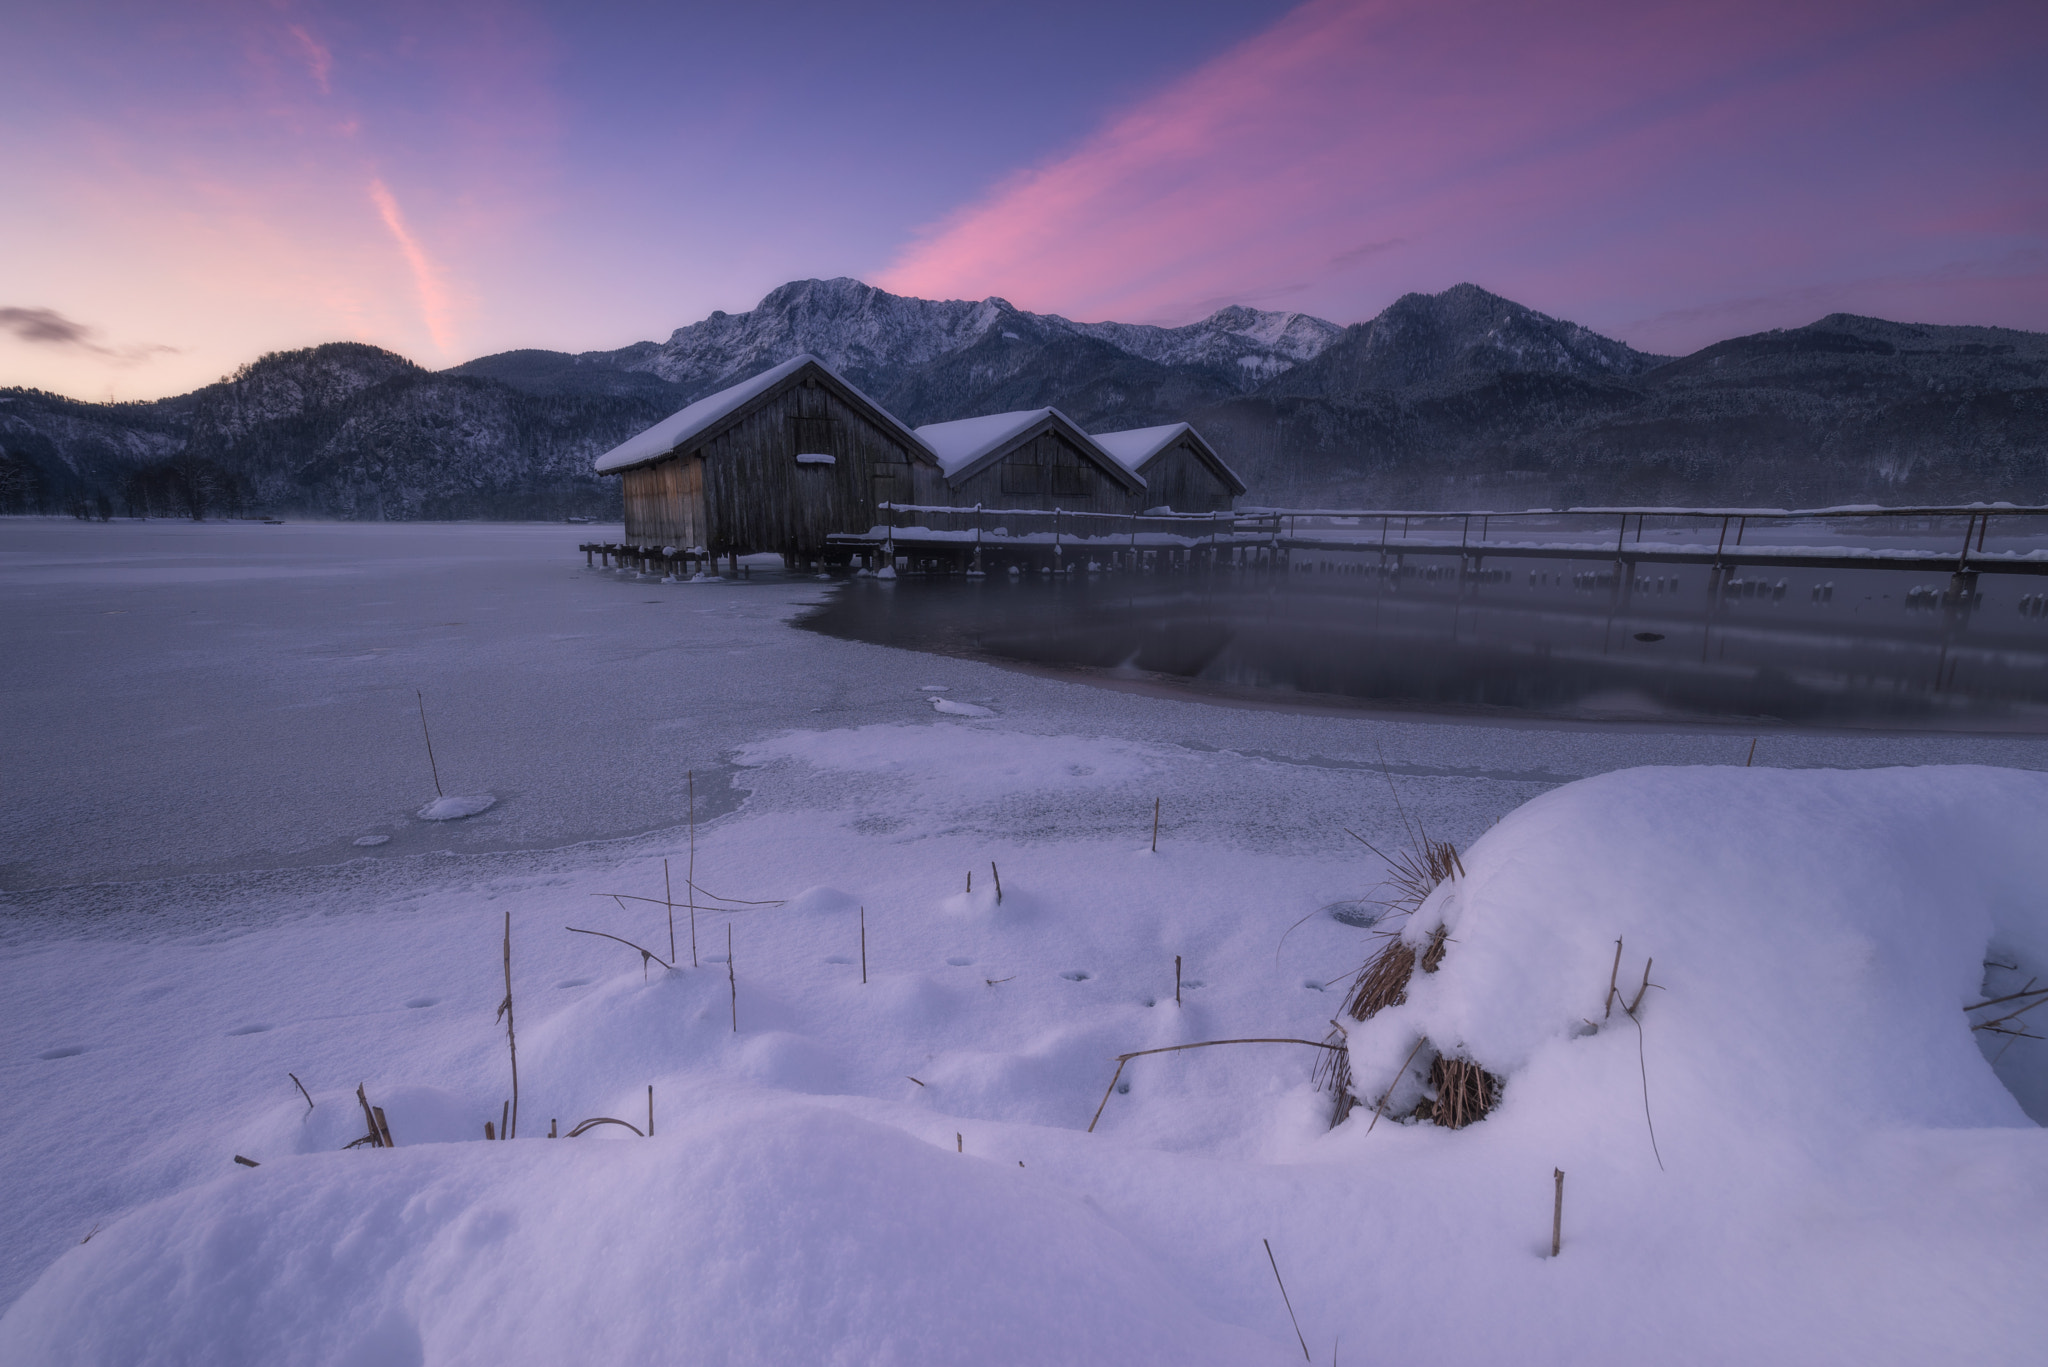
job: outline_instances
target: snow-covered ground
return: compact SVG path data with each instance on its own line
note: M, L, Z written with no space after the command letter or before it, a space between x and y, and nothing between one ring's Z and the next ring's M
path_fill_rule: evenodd
M2048 1320L2036 1286L2048 1243L2048 1154L2042 1042L1973 1036L1964 1007L2048 972L2048 777L2035 739L1772 733L1743 770L1750 738L1719 730L1455 724L1209 706L828 639L786 625L825 586L809 581L659 585L581 569L582 528L84 526L0 523L0 612L20 649L0 657L8 789L0 851L0 1362L1283 1362L1302 1352L1263 1242L1268 1241L1315 1362L2033 1362ZM1374 936L1323 909L1373 892L1381 867L1344 829L1392 849L1412 822L1459 844L1465 868L1406 928L1449 932L1442 969L1352 1034L1362 1107L1334 1131L1305 1045L1242 1045L1134 1059L1088 1134L1121 1053L1207 1039L1322 1038ZM1501 1109L1461 1132L1371 1115L1422 1037L1506 1078ZM483 1145L510 1094L501 945L509 914L520 1083L518 1142ZM480 815L437 822L414 690L423 690L446 794L496 798ZM669 950L661 897L664 864L677 909L678 972L574 925ZM1654 958L1639 1023L1603 1009L1617 936L1629 995ZM361 1149L357 1084L387 1113L396 1149ZM696 955L685 894L689 771L698 813ZM549 1142L594 1115L644 1124L653 1086L655 1137L612 1126ZM1555 1168L1566 1171L1563 1255L1548 1258Z

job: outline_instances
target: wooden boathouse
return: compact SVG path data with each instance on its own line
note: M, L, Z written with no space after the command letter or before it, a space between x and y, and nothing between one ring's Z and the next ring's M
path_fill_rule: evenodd
M944 474L934 453L915 433L812 355L802 355L696 402L600 456L593 466L598 473L619 474L624 482L625 541L636 548L663 548L663 559L702 559L778 551L792 564L824 556L828 535L875 526L879 503L937 501L945 496Z
M1050 516L1049 543L1057 549L1087 525L1100 534L1145 513L1197 514L1203 525L1174 528L1175 545L1214 536L1210 515L1228 512L1246 486L1187 423L1092 436L1054 407L1022 410L926 425L913 431L814 356L802 355L694 403L600 456L593 468L623 478L625 544L591 549L645 566L689 567L761 552L780 553L789 566L873 559L866 544L913 520L945 536L935 524L969 519L978 546L983 515Z
M1162 509L1180 513L1212 513L1232 510L1236 498L1248 492L1246 484L1186 422L1093 435L1095 443L1147 484L1147 510Z
M955 506L1049 511L1056 508L1079 513L1128 513L1148 507L1146 480L1120 463L1058 409L1046 408L995 414L921 426L915 433L937 457L945 478L946 496L940 501Z

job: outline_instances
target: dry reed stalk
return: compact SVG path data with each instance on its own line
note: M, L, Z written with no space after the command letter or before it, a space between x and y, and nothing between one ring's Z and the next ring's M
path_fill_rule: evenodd
M494 1124L491 1120L486 1120L485 1125L485 1140L494 1142L497 1137Z
M430 765L438 797L445 797L438 779L438 769L432 749L430 732L427 727L427 722L424 711L423 693L416 689L416 697L430 761Z
M1278 1269L1276 1260L1271 1249L1269 1240L1262 1239L1272 1267L1291 1321L1295 1327L1306 1361L1312 1361L1295 1313L1292 1309L1291 1302Z
M366 1096L364 1084L359 1084L356 1094L368 1128L367 1138L372 1147L381 1147L383 1143L376 1120ZM356 1143L364 1142L359 1139Z
M1632 1018L1636 1017L1639 1008L1649 985L1649 979L1650 969L1654 959L1646 959L1646 963L1642 983L1634 999L1625 1009Z
M1420 1050L1427 1041L1426 1036L1418 1039L1415 1045L1383 1093L1380 1101L1376 1107L1373 1119L1368 1128L1368 1135L1383 1115L1386 1104L1391 1098L1393 1088L1397 1085Z
M643 956L643 973L649 961L662 963L665 969L675 972L675 965L661 959L659 955L631 941L610 933L565 926L565 930L574 933L586 934L613 940L634 949Z
M288 1072L288 1075L298 1088L308 1102L309 1110L316 1109L313 1100L296 1075Z
M237 1164L245 1166L253 1169L260 1166L258 1162L238 1154L233 1156L233 1161Z
M1561 1224L1564 1184L1564 1175L1561 1169L1554 1169L1554 1180L1555 1186L1551 1256L1555 1257L1559 1255L1561 1248Z
M689 913L693 967L699 967L696 920L696 886L694 876L694 771L689 771L687 776L688 786L688 861L686 880L690 898Z
M516 1137L517 1111L519 1088L518 1084L511 970L510 912L505 912L503 947L503 965L505 981L505 995L497 1014L506 1023L510 1058L512 1094L510 1102L510 1121L505 1133L507 1138Z
M1430 934L1425 946L1418 958L1418 965L1423 973L1433 973L1437 971L1444 957L1447 938L1447 927L1439 924Z
M670 876L669 861L665 856L664 863L664 901L666 906L670 944L670 961L674 961L676 957L675 931L673 917L672 885Z
M964 1155L964 1136L960 1133L956 1131L956 1152Z
M508 1099L501 1105L501 1115L499 1125L499 1133L501 1138L510 1139L509 1117L510 1103Z
M1461 1129L1482 1119L1497 1104L1500 1088L1499 1079L1471 1061L1440 1055L1432 1065L1430 1080L1438 1095L1428 1117L1443 1128Z
M1327 1042L1278 1037L1213 1040L1135 1051L1117 1056L1117 1069L1086 1132L1092 1133L1120 1077L1124 1066L1132 1059L1157 1054L1225 1045L1248 1044L1296 1044L1328 1050L1340 1047Z
M1003 900L1002 886L1000 880L999 870L992 859L991 867L996 893L996 899L999 906Z
M732 1032L737 1033L736 973L733 959L733 944L732 927L728 923L728 950L727 959L732 1016Z
M558 1137L557 1128L558 1121L554 1118L550 1118L550 1128L548 1138L553 1139Z
M1622 937L1617 937L1616 949L1610 976L1610 985L1603 1012L1603 1020L1611 1019L1611 1009L1617 993L1618 968L1622 951Z
M654 1089L650 1083L647 1089L648 1119L646 1137L653 1138L655 1129L654 1120Z
M1160 817L1160 799L1155 796L1155 809L1152 829L1151 852L1156 854Z
M395 1145L384 1110L381 1106L372 1108L373 1113L381 1139L382 1147L395 1147Z
M1175 1000L1177 1008L1182 1005L1182 956L1175 955Z
M1389 935L1381 948L1361 969L1346 1000L1344 1012L1356 1021L1367 1021L1382 1010L1405 1003L1405 989L1416 965L1416 952L1399 938Z
M575 1138L596 1126L606 1124L618 1125L630 1130L638 1136L644 1137L638 1127L622 1120L608 1117L594 1117L582 1121L568 1133L567 1137Z
M860 909L860 947L862 982L864 986L868 982L867 953L865 934L864 904Z

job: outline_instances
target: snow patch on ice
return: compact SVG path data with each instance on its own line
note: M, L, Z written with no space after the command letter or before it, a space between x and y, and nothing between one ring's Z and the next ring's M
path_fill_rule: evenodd
M462 819L482 813L495 804L495 796L488 794L463 796L443 796L421 808L416 814L419 819L430 821L444 821Z
M976 704L961 702L942 697L934 697L929 700L934 710L943 714L975 718L991 718L997 715L992 709Z

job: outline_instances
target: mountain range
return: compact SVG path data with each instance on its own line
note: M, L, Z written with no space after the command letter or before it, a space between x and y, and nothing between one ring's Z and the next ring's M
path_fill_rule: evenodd
M2048 501L2048 335L1985 327L1911 325L1836 313L1805 327L1737 337L1680 358L1653 355L1469 285L1401 298L1373 319L1347 328L1309 315L1231 307L1186 327L1080 322L1019 310L1002 299L930 302L839 279L789 282L742 315L717 312L658 341L598 352L509 351L434 373L372 345L339 343L266 356L200 391L150 403L88 404L28 389L0 390L0 511L273 512L346 518L513 518L617 515L618 486L590 474L592 457L689 402L808 350L911 424L1052 405L1094 431L1191 420L1252 486L1247 502L1282 505L1527 507L1625 503L1797 506L1845 502Z

